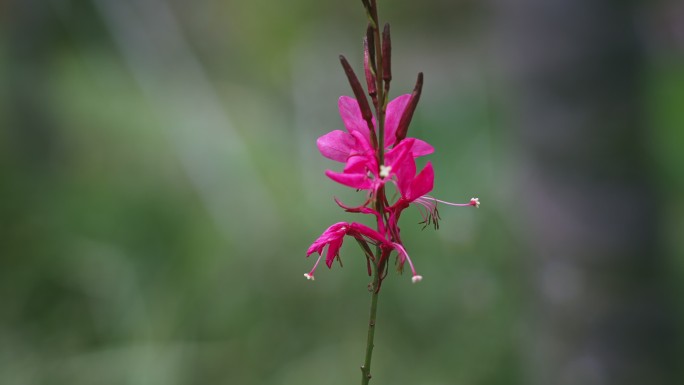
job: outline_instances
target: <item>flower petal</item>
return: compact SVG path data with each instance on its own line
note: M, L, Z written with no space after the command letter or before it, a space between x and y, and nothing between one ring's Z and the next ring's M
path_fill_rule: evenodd
M394 99L388 103L386 111L385 126L385 147L388 147L395 143L396 139L396 131L402 115L410 99L411 94L404 94Z
M313 253L318 251L318 254L322 254L323 249L325 245L329 243L333 240L343 237L346 233L348 227L348 223L344 222L339 222L332 225L321 234L312 244L307 251L307 257Z
M317 146L322 155L326 158L340 162L345 162L356 145L356 139L350 134L340 130L336 130L324 135L317 139Z
M366 237L378 243L388 245L390 244L380 233L373 229L365 225L353 221L350 225L350 229L349 233L351 234L353 231L357 235L361 235Z
M415 161L410 151L408 151L408 146L401 146L408 141L404 140L394 149L399 150L404 150L398 152L394 157L392 165L393 172L395 173L397 181L397 186L402 196L405 197L409 194L411 185L415 177L416 167Z
M364 156L358 155L354 155L349 157L345 165L344 170L343 168L344 173L353 173L362 174L366 172L369 168L368 159Z
M369 128L361 113L357 100L347 96L341 96L338 101L339 112L345 126L349 133L356 131L361 132L366 138L370 138Z
M412 151L414 157L418 157L430 154L434 152L434 148L431 145L424 141L417 139L415 139L415 141L411 150L411 153Z
M330 170L326 170L325 174L331 179L336 182L346 186L358 189L364 190L371 189L373 185L372 181L368 178L367 174L359 173L340 173L334 172Z
M415 177L410 186L408 194L409 195L404 197L409 201L413 201L432 191L434 184L434 171L431 162L427 162L427 163L423 170Z
M333 240L329 243L327 252L326 257L326 264L330 269L334 261L335 257L339 255L339 251L342 245L344 239L342 235L341 237Z
M385 157L385 165L392 167L394 170L401 166L401 163L406 162L406 156L413 158L411 150L415 141L415 138L407 138L399 143L399 144L390 150L386 152Z

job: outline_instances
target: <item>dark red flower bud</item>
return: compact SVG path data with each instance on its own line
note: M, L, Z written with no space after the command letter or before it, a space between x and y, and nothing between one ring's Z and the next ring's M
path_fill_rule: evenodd
M372 113L363 89L358 79L346 58L342 55L340 55L340 60L351 87L361 111L362 116L367 123L371 132L374 132L374 128L372 122Z
M366 82L367 82L368 93L374 101L377 94L376 81L376 77L373 68L374 68L369 50L369 46L367 38L364 41L364 66Z
M391 69L391 46L390 27L389 23L385 24L382 36L382 41L383 79L386 83L390 82L392 78Z
M374 29L370 22L367 26L366 37L367 46L364 47L369 56L369 63L374 71L376 67L376 63L375 56L376 55L375 48L375 40Z
M402 140L406 137L409 125L421 95L423 83L423 74L422 72L418 74L417 81L408 103L406 107L401 116L396 133L396 137L395 146Z

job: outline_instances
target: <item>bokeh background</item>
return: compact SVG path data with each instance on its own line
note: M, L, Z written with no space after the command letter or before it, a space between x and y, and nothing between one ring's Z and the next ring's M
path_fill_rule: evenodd
M354 203L360 196L327 180L323 170L338 167L317 154L315 138L342 125L335 107L338 95L351 94L336 57L343 52L360 72L364 14L359 1L5 0L0 7L0 384L348 384L358 382L364 349L369 299L363 257L351 242L342 249L344 268L319 269L315 283L302 278L314 261L303 258L307 247L330 223L355 218L338 210L332 196ZM426 73L425 88L410 133L435 145L436 198L464 202L477 195L483 204L480 210L443 208L440 230L422 229L415 211L402 218L405 244L425 279L416 285L394 272L385 282L380 300L372 383L437 385L552 384L676 384L684 381L681 365L684 324L684 66L684 4L676 1L544 0L380 1L380 17L393 26L394 76L392 96L411 91L417 71Z

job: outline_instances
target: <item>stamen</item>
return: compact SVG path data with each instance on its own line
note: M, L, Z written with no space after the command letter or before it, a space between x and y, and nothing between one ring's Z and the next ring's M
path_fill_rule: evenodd
M315 280L314 273L322 257L322 255L319 255L319 256L311 271L309 273L305 273L304 276L305 276L307 280Z
M379 176L382 178L386 178L390 173L392 169L392 167L390 166L381 165L380 168Z
M480 203L478 198L471 198L471 200L467 203L461 204L444 201L435 198L431 196L425 195L422 197L418 199L425 199L440 203L451 206L463 207L468 206L474 206L477 208L479 208Z
M400 255L402 255L408 262L413 274L412 281L414 283L420 282L423 278L421 275L417 274L411 259L410 258L408 254L402 245L398 243L393 243L393 245Z
M423 219L420 223L424 225L423 229L429 225L429 224L433 224L434 228L437 229L439 228L439 220L440 218L436 203L434 201L427 199L423 199L426 197L420 197L413 201L412 203L416 204Z

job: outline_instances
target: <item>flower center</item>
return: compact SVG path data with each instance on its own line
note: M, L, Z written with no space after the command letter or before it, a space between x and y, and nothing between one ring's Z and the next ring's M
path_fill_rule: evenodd
M380 168L379 176L382 178L386 178L390 173L392 169L392 167L390 166L381 165Z

